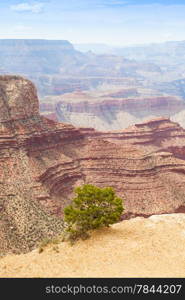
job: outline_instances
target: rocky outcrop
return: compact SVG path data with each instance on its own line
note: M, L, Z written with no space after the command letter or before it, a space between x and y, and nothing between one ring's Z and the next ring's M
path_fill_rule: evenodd
M45 173L51 169L57 167L66 155L59 152L60 147L65 148L66 140L74 142L79 139L80 135L78 131L70 125L58 124L39 115L39 111L38 100L35 88L31 82L18 76L1 76L0 79L0 241L1 239L0 248L1 253L8 250L15 251L26 251L33 247L38 241L45 237L50 237L60 232L63 226L62 221L53 215L57 213L58 206L57 201L53 201L47 186L43 185L38 179L39 175ZM71 150L76 146L69 145ZM69 158L65 159L65 164Z
M91 128L76 128L68 124L55 122L39 115L39 109L38 100L34 86L30 81L18 76L1 76L0 81L0 175L0 252L13 251L26 251L35 246L43 236L52 236L62 231L63 224L61 220L63 208L69 203L75 186L87 183L95 184L101 187L106 186L112 186L120 196L124 199L126 214L124 218L129 218L136 215L148 216L152 214L170 213L177 211L183 211L185 204L185 131L176 123L172 122L167 118L160 118L136 125L122 131L106 132L98 132Z

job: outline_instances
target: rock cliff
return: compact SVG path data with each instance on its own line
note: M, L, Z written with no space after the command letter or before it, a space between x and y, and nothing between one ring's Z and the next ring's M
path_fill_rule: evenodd
M67 140L71 140L74 144L79 135L78 130L69 125L59 124L44 118L39 115L38 99L34 85L29 81L18 76L1 76L0 79L0 242L0 249L1 253L8 250L15 251L26 251L33 247L35 243L45 237L54 235L62 230L63 225L61 220L51 215L57 212L57 201L52 201L47 187L38 180L39 175L58 167L58 162L63 160L64 154L60 154L59 147L65 147ZM69 158L66 158L64 163L70 166ZM76 148L71 145L70 148Z
M70 201L74 186L85 183L95 184L99 186L112 186L125 201L126 214L123 218L129 218L138 215L148 216L153 214L157 214L184 211L185 203L185 131L176 123L172 122L167 118L158 118L141 124L137 124L125 130L108 132L99 132L91 128L76 128L71 125L53 121L39 115L39 106L35 88L30 81L18 76L0 76L0 83L0 228L0 252L15 251L27 251L36 245L41 238L54 235L60 232L63 226L61 218L63 209Z

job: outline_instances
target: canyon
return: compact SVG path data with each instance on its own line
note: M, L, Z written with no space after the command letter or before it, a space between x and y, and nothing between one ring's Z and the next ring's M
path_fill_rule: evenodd
M146 46L128 47L107 53L106 51L100 54L92 51L82 52L67 40L23 39L0 39L0 74L18 74L28 78L36 84L40 98L49 95L53 96L76 91L79 88L84 91L92 90L105 85L115 85L120 87L124 86L134 88L138 86L140 88L149 88L155 90L155 96L159 93L178 96L184 98L184 42L176 42L152 45Z
M101 187L112 186L120 197L124 199L125 213L122 219L128 219L139 215L146 217L155 214L159 214L179 212L184 212L185 204L185 131L178 123L172 122L168 117L160 117L138 124L131 126L124 130L106 131L98 131L92 128L75 127L70 124L57 122L39 114L39 102L36 89L32 82L20 76L5 75L0 77L0 242L0 249L1 253L15 252L14 253L26 252L38 245L42 238L55 236L63 230L63 208L72 200L74 187L86 183L94 184Z
M148 119L161 116L168 117L173 121L178 123L185 128L185 112L184 45L184 41L147 45L142 45L112 49L107 52L105 46L100 54L92 45L92 51L84 51L82 47L76 46L66 40L24 39L0 39L0 74L21 75L31 80L37 86L41 114L53 120L72 124L77 127L92 127L98 130L121 130L135 123L141 123Z

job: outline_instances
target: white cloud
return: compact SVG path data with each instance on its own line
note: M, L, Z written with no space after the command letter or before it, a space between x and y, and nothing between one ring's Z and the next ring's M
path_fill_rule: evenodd
M10 6L11 10L19 12L24 12L39 13L43 10L44 6L44 4L42 3L35 3L31 4L27 3L20 3L16 5L12 5Z

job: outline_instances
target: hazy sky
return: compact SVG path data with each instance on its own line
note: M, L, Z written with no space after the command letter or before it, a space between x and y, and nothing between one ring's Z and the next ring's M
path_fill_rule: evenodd
M149 1L143 0L42 0L38 1L26 0L0 0L0 38L35 38L58 39L65 39L75 43L103 43L111 45L122 45L143 43L158 42L170 40L185 40L185 0L153 0Z

